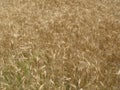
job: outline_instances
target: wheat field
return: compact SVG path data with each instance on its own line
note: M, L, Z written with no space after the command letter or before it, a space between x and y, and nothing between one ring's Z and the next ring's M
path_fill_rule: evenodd
M120 90L120 0L0 0L0 90Z

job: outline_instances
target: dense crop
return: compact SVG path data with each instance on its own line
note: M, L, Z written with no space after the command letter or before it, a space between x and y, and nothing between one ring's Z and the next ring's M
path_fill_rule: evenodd
M120 0L0 0L0 90L120 90Z

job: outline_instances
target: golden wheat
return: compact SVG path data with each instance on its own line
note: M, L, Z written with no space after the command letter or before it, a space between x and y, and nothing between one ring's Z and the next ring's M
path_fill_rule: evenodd
M0 90L119 90L120 88L120 26L120 0L0 0Z

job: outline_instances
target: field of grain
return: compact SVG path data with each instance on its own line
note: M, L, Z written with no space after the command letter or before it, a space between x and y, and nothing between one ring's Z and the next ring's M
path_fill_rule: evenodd
M120 0L0 0L0 90L120 90Z

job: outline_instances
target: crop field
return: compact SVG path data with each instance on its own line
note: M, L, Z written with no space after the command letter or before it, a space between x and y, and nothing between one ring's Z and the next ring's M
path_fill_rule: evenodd
M0 90L120 90L120 0L0 0Z

